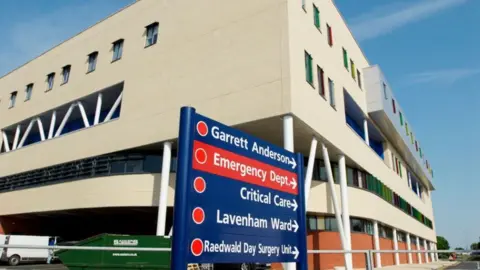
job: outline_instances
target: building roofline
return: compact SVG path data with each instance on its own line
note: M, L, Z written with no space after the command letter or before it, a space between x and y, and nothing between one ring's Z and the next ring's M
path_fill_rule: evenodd
M69 38L68 38L56 45L48 49L37 56L31 59L17 67L11 70L5 74L1 76L0 75L0 80L2 79L25 66L31 62L37 59L46 54L54 49L71 40L88 30L99 24L104 21L114 16L124 10L135 4L141 0L135 0L135 1L107 16L95 23L74 35Z

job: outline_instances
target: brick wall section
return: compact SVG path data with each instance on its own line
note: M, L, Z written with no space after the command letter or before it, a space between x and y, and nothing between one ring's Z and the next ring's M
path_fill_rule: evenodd
M412 252L412 263L414 264L418 264L419 260L418 262L418 256L417 254L419 253L415 252ZM411 249L412 251L416 251L417 250L417 246L416 245L412 243L411 245Z
M392 253L382 253L381 255L381 259L382 267L385 266L395 265L394 264L394 254ZM394 250L393 240L380 237L380 249L383 250Z
M408 262L408 253L399 253L399 258L400 264L407 264ZM398 242L398 249L401 250L408 250L406 242Z

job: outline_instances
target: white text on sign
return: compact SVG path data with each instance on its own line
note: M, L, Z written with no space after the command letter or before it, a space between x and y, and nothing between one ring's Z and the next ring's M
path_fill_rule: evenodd
M247 138L235 136L225 131L221 130L221 128L217 126L212 126L211 131L212 137L223 142L252 152L265 157L282 163L291 166L293 170L297 166L295 159L284 155L277 152L271 149L270 150L270 146L262 146L254 141L251 148L249 146L249 142Z
M249 213L246 215L239 215L222 212L220 209L217 209L216 220L217 224L236 225L236 226L258 228L266 229L270 228L275 230L297 232L299 227L296 220L292 220L284 221L278 218L270 218L270 227L269 224L268 219L262 218L258 218L253 216Z
M281 255L291 255L296 259L298 256L299 252L296 246L288 245L283 244L278 246L276 245L267 245L260 243L251 244L247 242L236 241L229 243L223 240L220 242L215 242L207 240L204 240L204 248L203 252L208 253L234 253L247 254L253 256L260 255L264 255L270 257L277 257Z
M270 191L265 194L262 193L258 190L251 188L242 187L240 190L240 196L242 199L259 203L271 205L273 201L274 206L291 209L296 212L298 205L295 199L290 200L282 198L280 195L274 195L272 201L272 195Z

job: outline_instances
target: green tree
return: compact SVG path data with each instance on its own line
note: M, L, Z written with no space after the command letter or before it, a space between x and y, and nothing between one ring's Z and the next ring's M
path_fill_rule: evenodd
M460 250L458 251L463 250L465 249L461 247L456 247L455 250Z
M448 250L450 249L449 242L442 236L437 236L437 249L440 250Z
M478 250L479 248L479 243L472 243L470 247L472 250Z

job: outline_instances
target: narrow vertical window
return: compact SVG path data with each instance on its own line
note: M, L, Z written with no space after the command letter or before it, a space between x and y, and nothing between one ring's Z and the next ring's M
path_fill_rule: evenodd
M400 177L403 177L402 172L402 164L399 160L399 173Z
M357 68L357 80L358 78L357 82L360 89L362 89L362 87L361 74L359 70Z
M324 76L324 72L322 68L318 66L317 67L317 77L319 90L319 94L323 97L325 97L325 93Z
M116 41L113 43L113 55L112 62L121 59L123 51L123 45L124 41L125 40L121 39Z
M98 52L92 52L92 53L88 55L88 66L87 73L92 72L96 69L96 65L98 56Z
M395 158L396 166L396 171L398 175L399 173L399 162L397 158Z
M315 4L313 5L314 19L314 24L316 27L316 28L320 29L320 14L319 10Z
M11 93L10 96L10 101L9 108L13 108L15 106L16 102L17 95L17 91L15 91Z
M417 153L418 151L418 144L416 140L415 141L415 146Z
M392 164L392 169L396 172L395 157L393 153L392 154L392 159L391 166Z
M411 132L410 132L411 144L415 144L414 143L413 133Z
M52 89L54 84L54 81L55 73L51 73L47 75L47 88L46 90L48 91Z
M331 46L333 46L333 32L331 27L328 23L327 25L327 29L328 43Z
M409 136L409 134L408 123L405 123L406 135Z
M33 92L33 83L26 85L25 94L25 101L26 101L30 100Z
M146 47L156 44L158 36L158 30L159 24L160 23L156 22L147 26L146 27Z
M395 115L396 111L396 106L395 101L392 97L392 106L393 112Z
M423 149L419 148L420 157L423 158L422 151L422 150Z
M64 84L68 83L69 79L69 78L71 67L70 65L67 65L62 68L62 84Z
M345 48L342 48L343 53L343 57L344 67L348 70L349 70L348 59L348 54Z
M356 74L355 72L356 70L354 61L351 58L350 61L350 65L351 71L351 75L354 80L356 80Z
M306 80L309 84L313 85L313 74L312 61L312 57L309 53L305 51L305 64Z
M328 79L329 89L330 100L330 104L334 109L335 107L335 94L334 83L330 78Z
M401 126L403 126L403 116L401 112L399 112L399 117Z
M383 84L383 91L385 100L389 99L388 98L387 91L387 87L384 81Z

